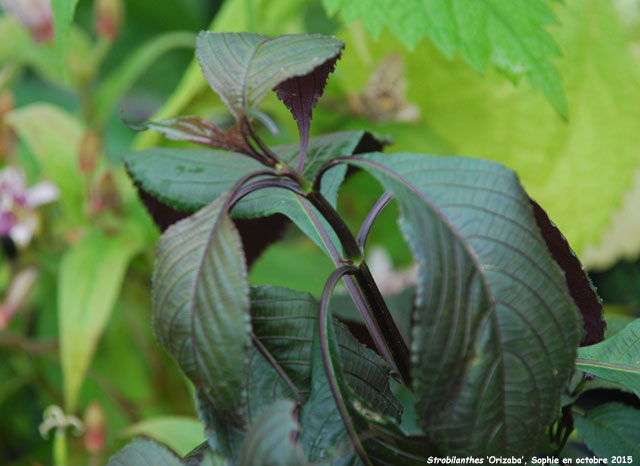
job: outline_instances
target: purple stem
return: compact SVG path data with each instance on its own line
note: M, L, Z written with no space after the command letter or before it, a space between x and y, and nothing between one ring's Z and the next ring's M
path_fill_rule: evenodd
M328 333L329 316L328 306L332 291L336 284L344 275L354 273L356 269L352 266L342 266L334 271L328 279L323 290L319 307L319 341L323 364L330 388L338 410L356 453L365 464L370 465L371 463L362 445L348 414L346 406L337 382L329 348Z
M362 250L363 250L370 231L375 221L382 211L394 197L391 194L387 192L380 197L368 214L362 225L356 238L356 240Z

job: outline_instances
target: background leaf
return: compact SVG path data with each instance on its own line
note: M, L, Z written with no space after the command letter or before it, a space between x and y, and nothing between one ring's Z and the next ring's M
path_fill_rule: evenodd
M236 117L241 116L249 108L257 107L269 91L289 78L305 75L338 55L344 46L344 42L332 37L317 34L280 36L272 39L263 35L244 33L219 33L203 32L197 38L196 55L205 76L210 85Z
M580 348L576 362L576 367L582 371L590 373L607 380L618 383L633 391L640 398L640 319L635 319L622 330L599 344Z
M54 22L55 38L58 49L61 55L63 55L66 48L66 42L67 36L72 24L75 11L78 0L51 0L51 6L54 17Z
M43 103L25 106L11 112L7 118L9 124L37 158L44 172L60 188L60 201L69 219L77 223L84 223L83 207L84 203L86 182L77 169L77 151L83 131L82 124L75 118L60 108L50 104Z
M446 453L483 455L488 454L522 454L532 449L531 438L537 438L553 420L560 402L559 396L570 374L581 332L580 315L567 290L563 274L550 255L536 225L529 199L514 173L493 162L453 157L438 158L420 154L373 155L367 156L371 164L360 161L350 162L372 174L397 200L401 213L401 226L420 265L412 339L413 382L420 425Z
M204 441L203 427L199 420L191 417L181 416L163 416L145 419L128 427L120 433L121 437L128 437L143 436L148 437L165 445L182 457L195 448L196 446Z
M422 121L395 134L406 151L425 152L424 141L413 140L407 135L430 131L445 141L449 148L445 153L496 160L515 170L528 192L548 213L587 268L596 263L584 254L588 245L599 245L603 234L631 184L635 170L639 165L640 135L636 129L640 116L640 74L617 15L608 0L567 0L554 7L561 27L550 28L564 56L557 64L563 77L569 111L568 121L562 121L525 82L515 88L490 69L481 77L471 73L461 59L447 60L428 43L421 43L411 55L391 35L383 35L378 42L370 42L356 27L339 36L349 43L364 44L357 47L348 47L343 54L337 71L328 85L327 93L361 92L367 78L362 69L372 70L382 58L392 53L400 53L405 59L408 88L407 99L420 107ZM598 267L605 267L616 259L611 255L607 262L598 261ZM339 91L329 89L334 85L339 86Z
M551 60L559 51L546 27L557 22L546 0L516 0L508 2L485 0L471 2L465 1L432 0L424 2L417 0L398 2L390 0L322 0L329 14L339 13L348 24L359 18L376 38L386 26L404 43L413 49L426 34L449 59L456 51L479 72L483 72L489 61L514 81L524 74L533 86L541 90L555 109L564 117L567 113L567 106L562 88L561 77Z
M580 436L591 450L600 458L610 458L614 456L632 456L634 462L640 459L640 410L620 403L606 403L588 411L585 415L574 413L576 427Z
M141 439L135 439L109 459L106 466L134 466L151 465L174 466L181 466L182 462L169 450L165 447L151 440Z
M66 252L60 264L58 290L58 309L60 354L64 383L64 395L66 411L75 412L78 397L88 366L120 290L128 263L143 245L141 236L138 231L126 229L111 237L99 231L89 231L83 239Z

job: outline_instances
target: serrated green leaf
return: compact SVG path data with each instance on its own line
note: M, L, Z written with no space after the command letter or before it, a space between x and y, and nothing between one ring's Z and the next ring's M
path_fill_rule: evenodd
M261 167L259 163L243 155L218 150L196 149L157 148L125 154L125 161L129 173L142 189L174 208L189 211L197 210L227 190L243 175ZM325 249L322 239L295 194L279 188L267 188L246 197L233 209L232 216L238 218L256 218L282 212L293 220L316 244ZM379 150L388 140L364 131L347 131L311 138L303 175L310 180L325 162L339 155L349 155L372 150ZM338 190L346 172L345 167L337 167L327 174L321 191L333 206L336 202ZM298 157L298 144L290 144L272 148L283 160L291 164ZM335 235L325 222L321 220L330 232L334 244L339 244Z
M590 373L607 380L618 383L631 390L640 398L640 319L636 319L615 335L595 345L583 347L578 350L578 358L575 366L580 370Z
M123 437L145 436L165 445L182 457L188 453L204 440L203 427L199 420L191 417L181 416L164 416L145 419L128 427L119 434Z
M610 458L616 456L631 456L634 462L640 460L640 410L620 403L606 403L588 411L585 415L574 413L576 428L588 447L600 458Z
M559 49L546 29L549 25L557 23L553 13L545 0L515 0L507 2L492 0L471 1L459 0L452 2L448 0L411 0L399 2L391 0L322 0L329 14L338 13L348 23L361 18L369 31L377 38L384 27L388 27L402 42L412 48L416 46L424 36L428 36L447 57L452 57L456 51L479 72L483 72L489 61L515 82L521 76L526 76L531 84L542 91L557 112L566 117L567 105L563 91L561 76L550 59L559 55Z
M243 443L240 455L237 462L237 466L295 466L304 464L302 449L295 443L295 436L299 430L298 424L294 416L295 403L289 400L280 400L264 408L247 433Z
M603 233L631 185L634 174L639 165L640 134L637 129L640 118L640 74L611 2L604 0L567 0L555 9L562 26L551 29L563 53L557 63L564 80L569 110L568 122L559 119L540 96L536 96L525 82L516 89L491 70L481 77L468 72L467 65L458 59L447 61L429 44L421 44L413 55L402 52L400 45L387 35L380 41L364 46L365 53L347 47L339 64L343 75L355 81L364 67L371 69L373 63L390 53L404 53L409 84L407 99L420 105L424 128L441 136L451 148L449 153L497 160L516 170L529 194L545 209L569 241L574 251L582 258L588 245L601 245ZM355 33L344 38L347 42L367 40ZM344 79L340 85L346 89L359 90ZM585 256L584 264L590 267L592 258ZM423 148L415 146L406 149L421 152ZM329 85L341 79L337 74ZM598 261L600 268L607 264Z
M246 395L242 388L248 361L248 349L250 345L249 296L246 267L240 239L226 210L227 195L222 195L202 210L168 228L158 243L156 267L153 278L153 324L156 335L160 342L174 357L188 376L203 383L203 393L223 418L241 424Z
M113 236L109 236L97 230L91 231L78 243L66 252L60 264L58 288L58 310L60 354L64 384L65 407L68 412L74 412L79 394L85 375L99 339L104 329L120 290L128 263L143 245L143 237L136 229L123 231Z
M268 36L248 33L223 33L201 32L197 39L196 54L205 77L213 89L236 117L242 116L248 108L257 107L269 91L287 79L305 75L326 62L338 57L345 43L333 37L314 34L285 35L271 39Z
M335 379L350 421L369 458L376 464L422 465L426 463L428 456L437 455L437 451L426 437L409 436L399 427L396 419L386 416L352 389L352 383L346 383L348 372L344 348L338 349L337 338L340 332L340 327L335 320L333 325L328 325L328 344L331 354L332 372L329 376ZM324 460L336 465L346 465L361 464L354 451L351 441L337 407L337 403L330 388L328 376L323 363L317 331L314 340L312 363L312 381L313 389L310 397L303 407L300 422L302 429L300 439L309 460ZM382 384L388 384L389 380L388 374ZM368 351L363 346L357 343L363 351Z
M141 439L135 439L111 457L107 463L108 466L182 466L182 463L177 456L165 447L151 440Z
M531 439L539 437L555 416L560 400L560 394L570 374L581 335L580 315L567 290L563 274L548 252L536 225L529 199L513 172L493 162L455 157L442 158L407 153L388 156L373 154L364 161L348 161L372 174L397 200L401 213L401 225L420 266L412 338L413 381L421 427L448 453L459 455L522 454L532 450Z
M83 211L86 181L77 168L77 151L83 131L82 124L75 118L63 110L53 105L47 104L32 104L13 111L7 115L6 121L17 133L20 138L37 158L44 172L60 189L60 201L69 219L76 223L85 223L85 218Z

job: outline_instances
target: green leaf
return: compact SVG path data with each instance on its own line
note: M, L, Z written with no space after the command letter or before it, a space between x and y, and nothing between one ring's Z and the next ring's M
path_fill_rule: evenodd
M414 0L399 2L388 0L322 0L329 14L334 14L339 11L342 18L348 23L361 18L369 31L377 37L384 27L388 27L399 39L412 49L427 35L447 57L451 58L456 51L479 72L483 72L489 61L515 82L521 76L526 76L532 85L541 90L558 113L566 118L567 104L563 93L561 75L550 60L559 54L559 49L545 28L557 22L552 11L545 0L516 0L505 2L494 0L463 1L435 0L424 1Z
M245 437L237 463L238 466L292 466L304 464L301 448L294 442L299 429L295 413L296 407L295 403L289 400L279 400L265 408L257 418Z
M83 210L86 188L86 181L77 168L77 151L83 131L81 123L75 118L63 110L53 105L47 104L32 104L13 111L5 118L8 123L37 158L45 175L51 179L60 189L60 201L69 220L78 223L85 223Z
M173 208L189 211L197 210L227 190L243 175L262 167L258 162L240 154L214 150L198 149L157 148L125 154L125 162L130 175L142 189ZM283 189L267 188L246 197L234 208L232 215L237 218L254 218L267 216L276 213L283 213L290 218L324 250L324 245L307 214L294 194ZM388 140L364 131L348 131L311 138L305 168L302 175L311 180L322 164L339 155L347 155L380 149ZM346 171L345 167L337 167L328 173L324 181L322 191L326 198L334 205L337 199L337 193ZM285 162L292 163L298 157L298 144L291 144L272 148ZM335 234L330 234L337 245Z
M143 73L161 56L171 50L178 48L194 48L196 37L192 32L171 32L155 37L127 55L127 59L106 77L95 91L96 121L97 125L104 125L123 96L134 84Z
M51 0L51 6L54 17L55 38L57 46L61 54L64 54L66 46L66 39L72 24L76 6L79 0Z
M493 454L526 454L533 448L531 440L540 436L556 415L562 390L571 372L582 329L580 315L567 289L563 274L548 252L536 225L529 199L513 172L489 161L406 153L387 156L376 154L350 163L368 171L394 196L400 207L402 229L420 266L412 338L413 382L420 425L442 448L444 453L482 455Z
M165 445L182 457L188 453L204 440L203 426L198 419L184 416L164 416L162 417L148 418L130 426L121 432L120 436L127 437L143 436L148 437Z
M143 246L142 237L137 229L126 229L111 237L97 230L89 231L83 239L66 252L60 264L58 288L58 310L60 354L64 384L65 407L68 412L74 412L81 387L88 367L99 339L104 329L119 293L126 269L131 259Z
M399 427L396 419L384 415L359 394L352 389L352 383L346 383L348 373L346 357L350 353L338 348L337 337L340 333L340 327L335 320L333 325L328 325L328 345L331 353L332 369L331 377L336 379L342 399L346 406L349 418L370 459L374 460L374 464L389 464L416 465L426 464L428 456L438 455L435 449L426 437L409 436ZM357 461L351 442L337 408L337 403L331 391L322 358L317 330L314 339L312 362L312 383L313 389L310 397L303 407L300 422L302 429L300 439L309 460L330 460L337 465L350 465ZM389 384L388 373L383 384ZM363 346L357 343L362 350Z
M421 44L413 54L407 54L392 36L386 34L380 41L369 43L354 30L353 36L344 37L348 44L357 40L365 43L363 52L347 46L340 63L341 73L334 76L329 86L341 80L344 90L360 91L353 81L389 53L404 53L409 84L407 99L420 106L423 122L416 130L430 131L440 136L451 147L448 153L496 160L515 170L528 192L546 211L567 238L572 248L587 266L605 267L615 261L615 254L602 261L594 254L585 255L587 247L604 245L603 235L632 183L634 173L639 166L640 133L637 129L640 118L640 73L616 13L608 0L566 0L556 8L561 27L553 28L553 34L563 52L563 57L557 63L564 80L569 110L569 121L562 121L525 82L515 88L490 69L482 77L468 72L468 66L460 59L447 60L428 43ZM424 148L414 144L408 151L424 152Z
M306 400L311 389L311 372L312 344L316 328L318 302L308 293L297 292L279 287L251 287L251 310L254 333L269 352L281 365L302 396ZM336 330L336 339L343 361L345 378L350 387L363 399L381 413L399 420L401 413L401 407L393 395L389 387L389 369L378 356L355 340L344 325L336 321L334 325ZM249 396L247 413L248 423L252 422L251 413L257 413L259 409L279 398L293 397L291 392L264 358L255 349L251 359L251 369L247 379L247 392Z
M241 117L247 109L257 107L270 90L289 78L306 75L329 60L335 59L344 47L344 42L332 37L317 34L303 35L286 35L272 39L264 35L245 33L221 33L201 32L197 38L196 55L205 77L213 89L237 118Z
M618 383L631 390L640 398L640 319L636 319L615 335L595 345L579 348L576 363L576 367L580 370L587 372L607 380Z
M141 439L135 439L119 451L109 459L107 466L178 466L182 466L182 462L169 450L165 447L151 440Z
M195 214L171 226L162 236L157 246L157 261L153 279L153 326L157 338L191 379L203 382L203 393L223 419L240 425L246 397L243 384L248 362L248 349L250 345L249 296L246 265L239 236L227 212L227 195L222 195Z
M614 456L633 456L633 462L640 460L640 410L620 403L606 403L588 411L585 416L574 412L576 428L588 447L600 458L610 458Z

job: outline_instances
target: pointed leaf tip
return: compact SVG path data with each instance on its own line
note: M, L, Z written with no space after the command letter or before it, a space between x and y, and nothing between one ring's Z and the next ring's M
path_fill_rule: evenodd
M198 37L196 47L196 54L204 75L211 87L219 96L238 120L250 108L257 107L269 91L288 79L309 74L320 65L339 55L344 46L344 42L334 37L312 34L287 35L274 38L258 34L244 33L223 33L201 32Z
M344 45L343 43L335 56L320 64L309 73L305 75L294 77L284 81L274 88L278 98L284 103L291 112L297 123L300 137L300 151L298 165L299 173L303 169L309 142L310 125L312 118L312 111L318 100L323 94L329 74L333 72L335 65L341 54Z

